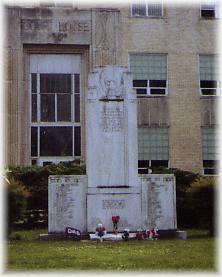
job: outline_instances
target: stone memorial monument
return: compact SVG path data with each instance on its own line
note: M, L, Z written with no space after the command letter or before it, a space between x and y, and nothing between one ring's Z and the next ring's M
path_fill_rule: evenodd
M131 76L125 67L106 66L97 68L91 73L89 81L89 90L87 102L87 113L88 117L87 130L87 168L88 184L87 207L87 225L88 231L93 231L100 220L108 230L112 231L112 216L119 215L121 219L119 224L119 228L128 227L135 229L140 227L141 223L141 204L140 189L137 171L138 154L137 139L137 104L136 96L132 88L132 81Z
M112 216L120 216L118 226L119 232L128 227L132 232L139 228L157 228L163 230L176 230L176 216L175 179L172 174L147 174L139 176L137 172L138 154L137 131L137 102L136 95L132 87L131 75L126 67L116 66L106 66L102 67L96 67L89 77L88 95L86 106L86 129L87 145L86 150L87 158L86 162L87 176L49 176L49 233L64 233L67 226L78 229L82 232L95 232L98 223L102 223L108 232L113 230Z

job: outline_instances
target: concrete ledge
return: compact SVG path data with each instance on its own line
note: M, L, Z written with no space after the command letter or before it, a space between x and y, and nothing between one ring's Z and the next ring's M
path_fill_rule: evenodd
M49 233L47 234L40 234L39 236L39 240L45 241L52 240L88 240L86 239L93 240L99 240L99 237L94 234L96 233L83 233L80 238L74 237L76 236L69 235L62 233ZM186 231L168 230L159 230L158 233L160 235L159 239L184 239L182 240L187 239L187 233ZM123 233L119 233L115 234L110 232L103 236L103 240L106 241L115 241L122 240L122 237ZM130 232L129 237L129 239L136 239L136 233L134 232Z
M39 240L45 241L52 240L76 240L89 239L89 235L87 234L82 234L80 238L70 235L69 235L62 233L49 233L47 234L40 234L39 236Z
M122 240L122 237L123 233L119 233L115 234L113 233L109 233L107 234L102 237L105 242L106 240L109 241L111 240L112 241ZM90 234L90 240L100 240L98 236L94 234ZM135 239L136 237L136 233L130 233L129 235L129 239Z
M176 234L176 238L183 239L187 239L187 232L185 231L177 231Z
M185 231L179 231L175 229L171 229L173 230L158 230L158 234L160 235L160 239L176 239L174 238L183 239L187 239L187 232Z

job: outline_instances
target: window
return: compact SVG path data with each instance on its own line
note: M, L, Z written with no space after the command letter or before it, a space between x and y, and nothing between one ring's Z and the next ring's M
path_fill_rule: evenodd
M145 17L161 17L163 14L163 6L162 1L150 1L148 2L144 2L132 4L132 16Z
M216 60L217 62L217 56L215 55L200 55L199 58L199 62L200 82L200 91L201 95L207 96L220 95L221 91L221 83L219 80L219 70Z
M69 161L81 157L81 135L80 112L80 55L39 55L31 55L30 63L31 113L31 154L32 164L38 164L42 165L52 163L57 163L61 161ZM63 65L58 67L58 64Z
M219 158L219 151L217 150L216 143L216 132L215 128L209 127L203 127L202 130L202 142L203 160L203 164L204 174L216 174L216 169Z
M148 172L148 168L151 167L168 167L169 154L168 129L166 128L139 128L138 131L138 147L139 151L138 155L139 159L138 164L138 173L143 174L147 174Z
M145 97L149 95L154 95L159 96L167 94L167 56L164 54L131 54L130 57L130 69L132 73L133 77L133 86L136 90L138 97Z
M211 0L202 0L201 3L200 14L201 12L201 18L206 19L211 19L220 17L219 14L220 10L219 1Z

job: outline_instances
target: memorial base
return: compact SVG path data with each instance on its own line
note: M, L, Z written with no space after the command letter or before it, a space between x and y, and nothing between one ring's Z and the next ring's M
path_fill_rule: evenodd
M120 220L118 224L118 230L122 231L126 228L132 230L130 231L135 231L139 228L141 228L141 194L139 188L130 188L121 187L117 188L89 188L87 196L87 228L88 232L94 232L98 224L101 223L105 226L107 231L112 231L113 227L112 216L119 216Z
M137 186L132 187L128 186L110 186L88 187L88 179L86 175L49 176L49 234L64 233L67 227L78 229L82 233L93 233L101 222L108 232L113 232L113 227L112 216L119 216L118 229L121 233L126 228L133 232L140 228L145 229L149 229L156 228L160 230L176 230L177 226L176 221L176 206L175 183L175 177L171 174L148 174L139 177Z

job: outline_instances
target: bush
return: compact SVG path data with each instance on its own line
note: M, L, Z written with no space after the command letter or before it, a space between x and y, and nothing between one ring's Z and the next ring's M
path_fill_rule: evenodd
M216 179L213 177L200 177L194 181L191 186L187 191L186 203L187 207L192 215L190 218L193 227L207 229L209 230L212 236L215 232L215 224L214 220L215 216L215 193Z
M47 210L27 210L24 216L24 220L23 227L28 228L26 229L41 228L46 228L48 224L48 215L46 211Z
M188 171L181 170L176 168L170 168L159 167L155 168L152 168L152 173L155 174L173 174L175 175L176 183L176 193L177 197L181 197L185 196L187 190L191 185L192 182L199 177L199 174Z
M61 163L57 165L53 164L48 165L43 167L39 166L9 166L7 170L7 178L13 180L18 184L31 193L27 197L27 205L23 204L23 210L25 210L25 205L28 210L34 211L35 215L38 213L38 210L43 210L44 215L48 210L48 179L49 175L82 175L86 173L85 165L79 161L74 161L76 162ZM33 214L33 212L26 212L26 221L30 223L29 227L31 223L29 214ZM11 211L13 208L13 201L12 196L9 200L9 206L11 206ZM39 219L35 219L38 221L43 219L39 216ZM13 214L16 213L16 207L13 212ZM25 199L21 199L25 204ZM43 224L47 226L47 222Z
M27 199L30 195L30 194L26 187L19 181L11 177L12 178L8 178L7 194L8 202L8 208L7 212L8 216L8 222L9 234L11 230L11 229L16 221L23 220L23 217L25 213L27 205Z
M14 240L12 241L16 240L14 241L22 240L22 238L20 234L18 233L11 233L8 237L9 240Z

